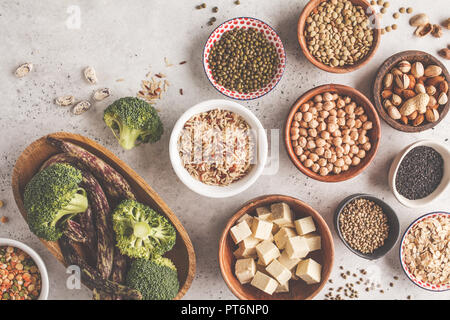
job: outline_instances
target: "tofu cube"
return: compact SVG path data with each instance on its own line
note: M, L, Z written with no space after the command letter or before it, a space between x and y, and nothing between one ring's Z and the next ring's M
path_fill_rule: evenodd
M251 282L251 285L259 289L268 294L272 295L278 286L278 282L269 276L259 271L257 271Z
M292 258L294 259L289 258L287 253L285 249L277 260L288 269L291 271L294 269L301 260L302 259L296 258Z
M248 257L256 258L257 254L256 253L256 245L261 241L251 236L249 236L241 241L238 248L234 253L237 258L250 258Z
M252 235L252 231L248 225L245 221L242 221L231 228L230 233L232 238L236 245L244 239Z
M290 279L292 274L290 270L288 269L283 265L276 259L274 259L266 268L267 272L281 284L287 283L286 282Z
M273 223L258 218L254 218L253 221L251 229L253 235L256 239L267 240L269 239L272 233Z
M290 259L299 258L303 258L310 252L307 242L303 237L299 236L295 236L295 237L288 238L286 242L285 249L287 254Z
M280 252L278 248L271 242L266 240L267 241L263 241L256 246L256 250L258 257L261 261L261 263L267 266L272 261L280 256Z
M256 213L258 218L262 220L271 220L271 212L268 208L264 207L260 207L256 209Z
M273 223L272 234L273 235L274 235L280 230L280 226L276 225L278 224Z
M247 259L239 259L236 261L235 268L235 274L241 284L245 284L250 282L252 280L256 273L256 265L254 259L250 258L245 258Z
M254 218L248 214L247 213L242 216L242 217L237 220L237 224L244 221L247 222L248 226L251 227L252 223Z
M284 249L285 245L287 239L292 237L297 236L297 235L294 230L290 228L283 227L274 235L274 239L275 243L279 249Z
M316 228L313 220L311 216L307 216L309 217L302 218L294 222L296 230L299 235L303 235L316 231Z
M296 274L299 277L303 280L308 284L315 284L320 283L321 279L321 272L322 266L311 258L310 258L300 262L297 267Z
M304 236L308 244L310 251L314 251L322 249L321 248L321 236L315 233L309 233Z
M289 292L289 282L287 281L286 283L282 284L278 284L278 286L276 290L275 289L275 293L284 293Z
M285 203L276 203L271 205L272 218L272 222L276 223L276 224L281 226L286 225L292 223L293 220L292 213L289 206Z

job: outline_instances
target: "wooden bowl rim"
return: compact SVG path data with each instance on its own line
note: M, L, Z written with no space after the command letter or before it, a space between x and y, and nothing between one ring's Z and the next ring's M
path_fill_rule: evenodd
M450 80L450 73L444 64L437 58L426 52L418 50L407 50L395 54L386 59L380 66L377 71L373 82L372 91L372 95L375 107L382 119L394 129L405 132L421 132L432 128L439 124L442 121L449 111L450 107L450 99L441 111L438 121L415 127L411 125L405 125L391 118L385 110L382 104L381 96L382 84L383 80L388 71L392 69L396 64L407 57L413 56L416 57L423 57L430 60L434 64L438 65L442 68L442 72L446 78L448 83Z
M159 196L145 181L145 180L123 161L120 159L108 149L88 138L81 135L65 132L55 132L44 136L34 141L24 149L17 159L13 169L12 178L12 188L15 201L21 215L25 220L26 212L23 203L23 197L20 192L19 187L19 173L18 165L24 162L27 152L34 149L36 146L41 144L49 136L65 140L69 140L76 145L73 141L84 141L101 154L90 151L115 168L119 168L131 175L135 176L134 181L156 202L165 207L163 214L168 217L171 222L177 225L176 229L180 236L188 254L188 270L185 282L174 299L175 300L181 299L189 289L194 279L196 268L196 259L193 245L187 232L177 217L161 198L157 202L154 195ZM56 259L63 262L58 258L59 254L47 246L54 243L38 238ZM104 159L102 153L108 158Z
M373 18L376 28L373 28L374 33L373 34L374 41L368 54L364 58L353 65L349 65L340 67L331 67L317 60L309 51L304 33L306 21L312 11L322 2L326 1L328 0L310 0L302 11L297 24L297 35L300 46L303 53L308 60L317 67L327 72L334 73L346 73L354 71L364 66L372 59L376 52L381 41L380 20L376 14L372 14L369 18ZM364 0L349 0L353 3L360 6L366 11L368 7L372 8L368 1Z
M300 171L306 175L316 180L324 182L342 182L354 178L366 169L371 163L375 157L378 150L381 137L381 124L377 112L375 108L367 97L357 89L347 86L339 84L326 84L310 89L299 97L292 107L286 121L284 133L285 139L285 146L291 160ZM346 172L335 175L322 176L305 167L294 153L290 136L290 128L295 114L300 106L310 99L308 97L328 91L332 91L360 99L363 103L361 105L365 110L369 109L373 114L373 130L375 130L375 141L370 141L372 148L367 154L364 162L353 168L352 172Z
M277 202L290 201L299 203L307 209L309 214L317 221L325 227L323 231L330 240L330 254L329 252L330 265L328 271L322 275L321 283L315 291L303 300L310 300L316 296L323 288L327 282L333 268L335 252L334 245L334 240L330 229L324 218L313 208L305 202L297 198L290 196L278 194L270 194L256 197L246 202L231 216L222 232L219 244L218 259L222 276L225 282L234 295L241 300L251 300L248 296L239 293L229 280L232 275L229 275L224 272L224 267L227 262L223 259L224 255L225 246L228 237L229 231L236 221L247 212L247 207L251 205L256 205L263 201L268 200L274 203ZM268 300L277 300L275 299L265 299Z

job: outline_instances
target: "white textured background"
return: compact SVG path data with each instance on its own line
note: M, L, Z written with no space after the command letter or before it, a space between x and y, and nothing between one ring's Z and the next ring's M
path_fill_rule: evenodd
M392 54L409 49L423 50L435 55L437 50L450 43L450 31L445 31L442 39L429 37L422 39L413 37L407 14L396 21L400 29L384 36L375 57L363 68L350 74L336 75L323 72L308 62L301 53L296 36L297 20L306 1L241 0L241 6L234 5L232 0L206 1L208 9L194 10L203 1L149 0L18 1L0 0L0 197L6 204L0 213L9 217L11 222L0 226L0 236L25 241L41 254L49 269L52 299L90 299L89 290L66 290L66 271L46 250L28 228L15 206L10 185L12 168L18 156L28 144L47 133L63 130L84 135L99 142L114 152L140 174L164 199L183 223L191 237L197 253L197 270L196 277L186 297L192 299L230 299L234 298L222 279L217 261L218 239L227 219L245 202L254 197L271 193L279 193L298 197L311 205L325 217L335 237L336 256L333 287L339 287L339 266L352 271L362 268L374 270L386 292L360 293L362 299L405 299L408 294L417 299L450 299L450 293L431 293L415 287L402 273L398 257L398 244L388 255L376 262L369 262L350 253L337 238L331 222L334 209L344 197L357 192L369 193L384 199L397 211L401 224L401 233L418 216L436 210L450 210L450 198L448 193L427 207L416 210L406 208L399 204L389 190L387 182L387 170L395 154L408 144L420 139L428 138L449 144L450 115L433 130L413 135L396 131L382 122L382 138L378 154L369 168L355 179L337 184L326 184L309 179L298 171L290 161L280 140L280 168L277 175L263 176L252 188L237 196L221 200L207 199L188 190L176 177L170 165L167 146L172 127L177 119L186 109L202 100L222 97L209 83L204 74L201 59L202 47L213 28L205 25L212 15L211 8L218 5L217 23L238 16L252 16L268 22L280 35L287 52L287 69L277 88L265 97L246 103L268 129L281 129L291 106L300 95L312 87L327 83L339 83L353 86L369 95L373 77L379 65ZM151 65L153 72L164 72L172 84L167 95L157 105L166 129L161 142L124 153L102 121L102 110L114 99L136 93ZM58 95L72 94L79 98L88 98L96 87L109 87L114 95L107 101L96 104L92 110L80 116L72 116L68 110L53 105L53 99ZM432 7L429 1L397 0L392 2L384 23L393 24L392 13L401 6L413 6L416 12L426 12L435 24L450 16L448 0L434 0ZM66 25L70 5L78 6L81 13L81 28L69 29ZM15 67L28 60L35 65L35 70L26 78L16 79L13 74ZM98 86L89 86L82 77L82 69L89 65L95 66L99 79ZM186 60L187 64L170 68L164 67L164 56L174 63ZM400 277L392 289L388 285L395 274ZM183 88L184 96L179 95L179 88ZM125 82L115 82L122 77ZM324 290L317 298L323 298Z

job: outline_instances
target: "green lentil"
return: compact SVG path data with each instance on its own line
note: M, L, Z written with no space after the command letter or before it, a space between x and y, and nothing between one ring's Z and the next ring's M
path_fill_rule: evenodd
M279 61L278 55L275 46L265 38L264 34L253 28L246 29L240 28L235 29L225 32L212 48L210 53L209 62L211 67L213 78L221 85L228 89L242 93L248 93L256 91L262 88L272 80L277 68Z

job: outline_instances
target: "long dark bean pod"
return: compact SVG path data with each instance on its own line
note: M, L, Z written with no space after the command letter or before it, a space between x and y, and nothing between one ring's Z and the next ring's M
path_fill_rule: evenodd
M107 198L100 185L93 175L89 171L82 170L83 178L81 185L87 192L89 202L94 213L97 232L97 270L100 272L104 279L108 279L111 273L113 264L114 245L113 232L111 224L110 209Z
M67 265L77 265L80 269L82 282L88 287L97 289L99 291L112 295L119 295L125 299L138 300L142 300L142 294L138 291L112 281L102 278L101 274L96 270L88 265L76 251L70 241L66 237L62 237L59 242L63 256Z
M66 163L71 165L76 166L78 161L73 157L66 153L60 153L52 156L44 162L39 171L40 171L54 164L59 163Z
M87 242L87 236L86 234L79 223L73 220L68 220L66 223L64 233L68 238L75 242L79 243L83 243L83 244Z
M135 199L135 196L132 191L130 186L123 176L114 169L112 167L96 156L83 148L66 141L48 136L47 140L50 144L74 157L90 170L94 176L116 190L119 198L128 199Z

